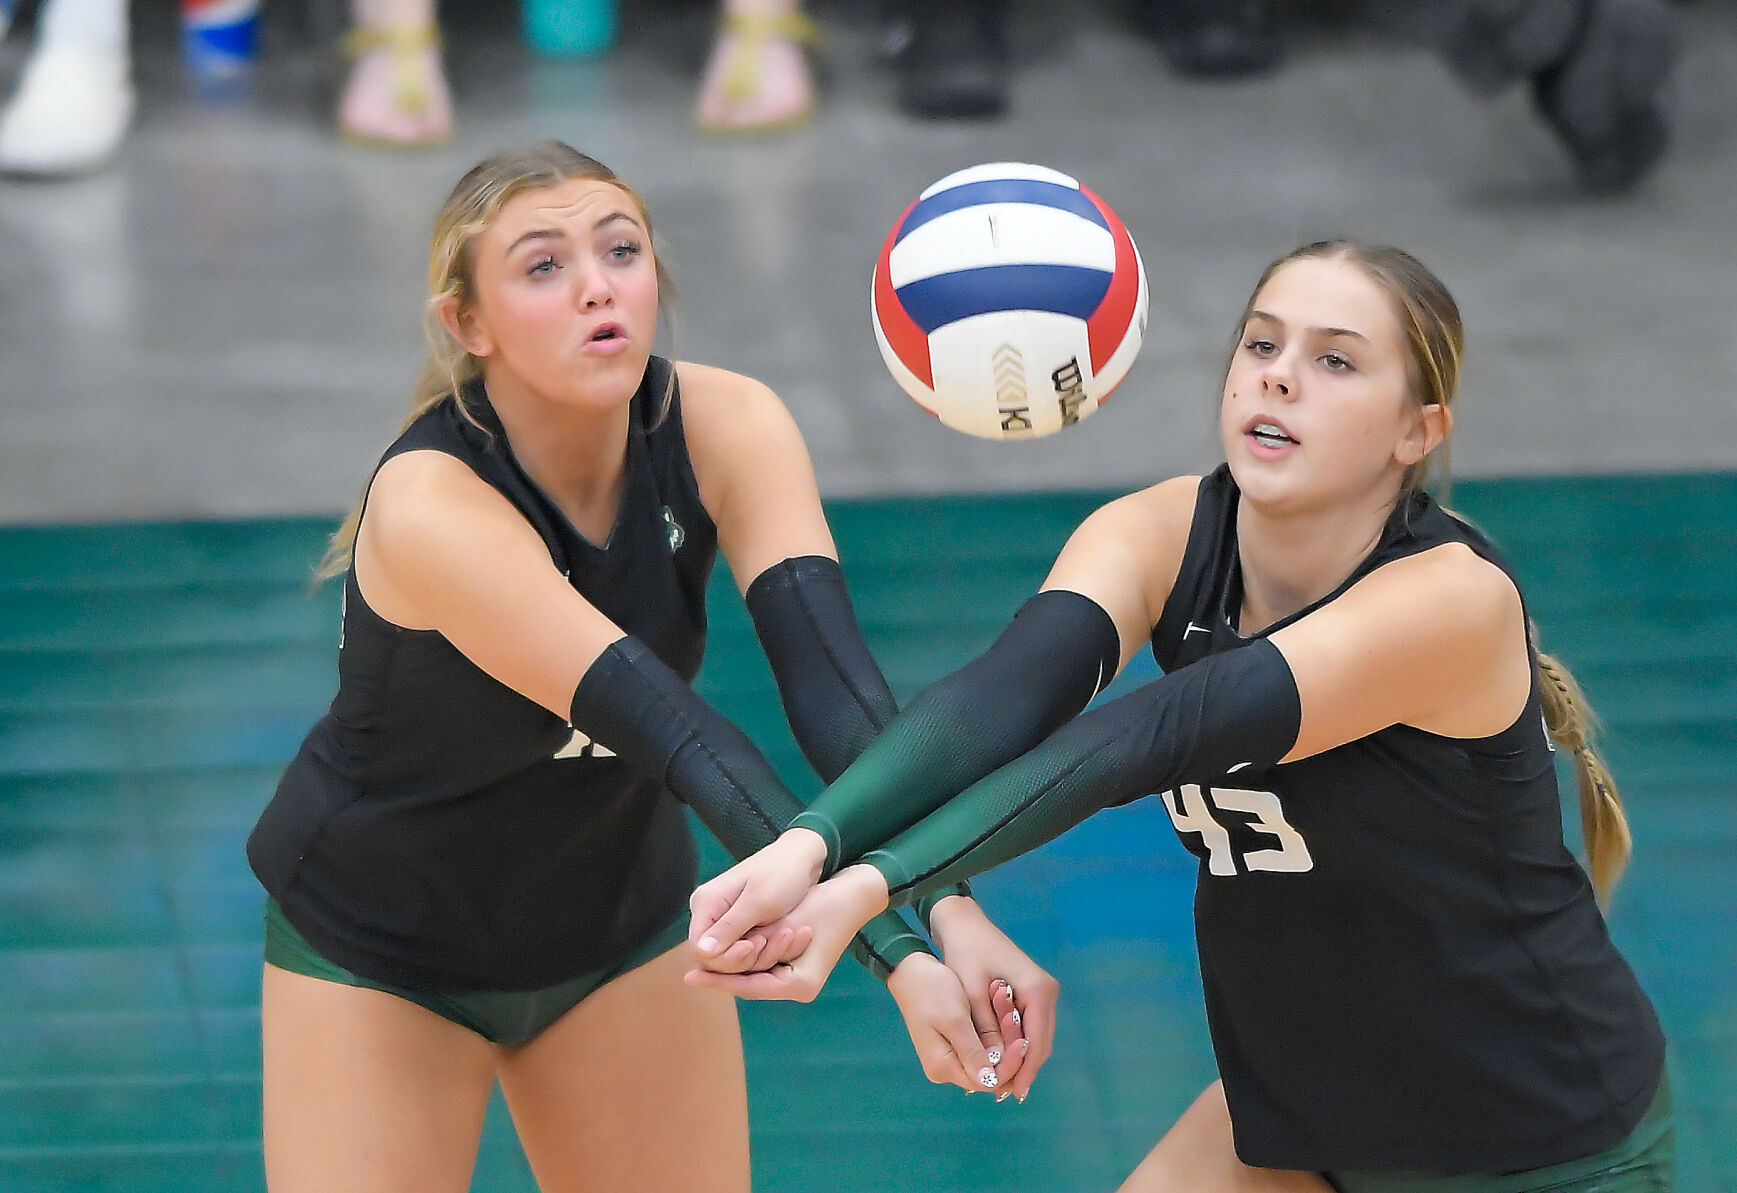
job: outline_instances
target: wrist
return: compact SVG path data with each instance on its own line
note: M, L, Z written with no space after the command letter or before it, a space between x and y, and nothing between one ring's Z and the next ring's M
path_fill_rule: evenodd
M828 817L809 807L797 814L787 827L785 835L800 829L818 838L821 842L823 850L817 877L821 879L829 878L841 860L842 842L838 828Z
M805 869L811 884L820 881L828 856L828 846L824 837L814 830L799 826L787 829L778 839L778 847L797 864Z
M860 863L849 866L837 873L830 881L841 884L849 897L852 908L862 914L864 923L887 909L889 902L889 888L885 877L874 866Z
M958 928L968 921L986 919L981 908L972 897L954 893L948 893L937 900L929 910L929 929L939 944L949 930Z

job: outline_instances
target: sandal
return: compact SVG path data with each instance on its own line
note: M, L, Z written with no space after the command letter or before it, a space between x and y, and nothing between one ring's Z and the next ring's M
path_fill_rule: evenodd
M445 142L452 134L452 100L440 62L440 38L434 26L394 25L356 28L345 38L344 51L353 63L339 108L338 122L341 135L351 142L374 146L399 147L427 147Z
M802 125L811 115L817 98L807 54L820 40L816 26L800 12L777 13L728 13L722 21L703 76L695 111L696 124L708 132L751 132L780 130Z

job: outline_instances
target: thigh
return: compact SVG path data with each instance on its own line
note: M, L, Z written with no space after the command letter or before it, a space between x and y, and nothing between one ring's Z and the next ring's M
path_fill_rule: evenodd
M1252 1167L1242 1163L1235 1154L1229 1115L1221 1083L1215 1082L1204 1091L1122 1185L1119 1193L1331 1193L1331 1188L1319 1174Z
M293 973L268 964L263 972L264 1152L268 1188L274 1193L459 1193L468 1189L498 1051L480 1036L396 995Z
M691 959L684 944L604 985L527 1044L504 1052L498 1075L512 1116L542 1193L633 1190L637 1193L748 1193L749 1175L745 1074L735 1004L730 997L683 983Z

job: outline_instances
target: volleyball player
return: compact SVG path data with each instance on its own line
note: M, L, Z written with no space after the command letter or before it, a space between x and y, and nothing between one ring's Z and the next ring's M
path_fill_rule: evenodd
M1663 1040L1653 1009L1610 940L1599 908L1629 854L1629 831L1612 781L1586 737L1587 714L1569 673L1536 648L1523 600L1505 563L1483 535L1436 504L1422 486L1425 462L1449 437L1463 342L1459 312L1443 284L1407 253L1350 242L1321 242L1292 252L1265 271L1243 314L1222 392L1220 426L1228 462L1206 477L1173 479L1105 506L1072 535L1044 585L985 655L925 691L777 843L695 892L692 937L708 959L754 924L807 924L816 936L794 965L738 976L697 971L693 980L751 997L811 997L848 932L870 915L1032 849L1094 812L1158 792L1183 844L1200 858L1195 914L1206 1007L1220 1077L1129 1178L1125 1190L1234 1189L1275 1181L1352 1191L1496 1193L1670 1189L1674 1146ZM1564 845L1549 733L1574 754L1591 879ZM1108 676L1149 641L1165 676L1075 718ZM1225 1156L1226 1114L1240 1164Z
M265 1165L272 1190L468 1189L488 1097L497 1079L541 1188L746 1191L749 1177L743 1064L733 1002L683 984L685 911L697 864L683 802L739 857L772 839L800 807L748 741L688 688L702 656L709 569L721 548L745 592L801 746L823 775L835 776L895 710L851 615L807 456L793 421L767 388L738 375L650 355L664 283L644 205L610 170L553 141L488 159L463 177L437 217L429 275L433 344L408 426L384 456L327 560L346 585L337 697L289 767L248 842L250 861L269 894L263 999ZM857 953L889 983L930 1075L976 1091L1040 1065L1045 1017L1025 1019L1035 1054L1027 1057L1008 994L1053 1001L1053 983L979 914L947 921L948 970L896 916L868 927ZM762 933L724 954L723 965L773 962L806 942L804 931Z

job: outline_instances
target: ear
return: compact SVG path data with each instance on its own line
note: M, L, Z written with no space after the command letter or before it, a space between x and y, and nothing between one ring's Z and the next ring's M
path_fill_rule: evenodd
M1408 467L1419 463L1446 440L1451 433L1453 418L1451 409L1441 404L1432 404L1418 408L1410 426L1395 453L1396 462Z
M476 318L474 312L463 310L456 295L447 295L437 303L436 313L446 333L472 356L481 359L493 353L492 339Z

